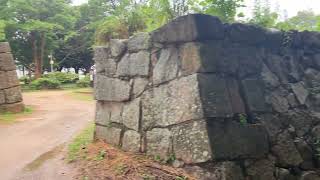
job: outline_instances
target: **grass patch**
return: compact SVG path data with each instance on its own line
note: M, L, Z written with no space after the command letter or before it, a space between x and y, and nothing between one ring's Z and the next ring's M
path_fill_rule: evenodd
M81 89L77 88L79 89L72 90L70 94L70 96L74 98L75 99L83 101L91 101L95 100L93 98L93 89L91 88L79 88Z
M0 123L13 123L15 122L17 118L27 115L31 114L33 111L33 109L29 106L27 106L25 107L23 112L17 113L8 112L0 113Z
M81 150L86 149L88 145L89 144L93 142L93 140L94 130L95 126L93 122L89 122L91 123L69 144L68 149L68 159L67 157L68 162L72 162L84 156L85 155L81 154Z

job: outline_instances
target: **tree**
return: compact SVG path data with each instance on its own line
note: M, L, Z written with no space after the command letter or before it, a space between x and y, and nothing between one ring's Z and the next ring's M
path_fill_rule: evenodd
M307 11L302 11L298 12L296 16L289 18L286 20L277 24L277 28L284 30L295 30L302 31L306 30L313 31L320 31L320 15L316 15L313 11L309 10Z
M263 2L260 1L262 0L255 0L254 3L254 8L252 18L249 22L255 24L260 25L258 26L266 27L270 28L275 26L278 18L278 14L276 12L272 12L270 6L269 0L263 0Z
M70 1L64 0L6 0L6 6L1 12L0 16L7 20L9 25L5 27L6 31L7 37L11 44L17 44L13 47L21 48L27 46L31 47L31 52L30 52L29 48L23 50L19 49L13 49L14 55L18 61L24 61L21 59L28 58L28 54L31 54L34 66L35 77L38 78L41 76L43 68L43 62L55 45L56 39L63 38L64 34L64 29L72 25L74 20L71 14L73 12L71 8ZM20 40L23 44L18 45Z
M94 30L89 27L91 20L89 14L89 8L87 3L82 5L74 8L78 11L77 20L73 28L67 37L59 41L59 46L54 51L54 56L56 60L56 67L60 70L64 68L74 68L76 73L78 73L80 69L87 73L90 71L91 66L94 64L93 60L93 56L92 47L94 43Z
M204 0L199 3L202 8L200 8L203 13L211 15L218 16L222 21L227 22L234 22L237 14L237 9L244 6L243 4L243 0Z

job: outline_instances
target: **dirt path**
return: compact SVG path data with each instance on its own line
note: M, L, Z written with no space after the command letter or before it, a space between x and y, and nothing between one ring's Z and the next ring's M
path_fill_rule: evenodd
M10 125L0 125L0 180L21 179L27 180L30 179L35 180L70 179L72 173L69 172L68 166L63 161L60 153L59 152L55 158L49 160L35 171L27 172L23 170L27 165L43 155L53 150L71 140L73 136L87 125L89 121L92 121L94 117L94 102L77 100L69 96L67 91L51 91L47 92L40 92L24 93L24 101L26 105L30 105L34 107L34 113L27 117L18 120L20 122Z

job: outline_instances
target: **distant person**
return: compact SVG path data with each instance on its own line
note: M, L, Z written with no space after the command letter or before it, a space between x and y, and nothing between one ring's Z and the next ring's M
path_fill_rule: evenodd
M94 87L94 83L95 77L96 72L95 65L93 65L90 70L90 86L93 87Z

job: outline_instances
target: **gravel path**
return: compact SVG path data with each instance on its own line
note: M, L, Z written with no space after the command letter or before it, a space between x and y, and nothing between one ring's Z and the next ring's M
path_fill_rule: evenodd
M0 124L0 180L20 179L27 180L55 180L72 179L73 174L71 165L66 164L62 156L62 152L65 144L69 141L94 118L94 102L77 100L69 96L70 91L43 91L39 92L23 93L25 104L33 107L34 111L31 115L22 118L16 123L9 125ZM25 170L27 165L31 163L38 163L34 161L43 161L40 166L31 170Z

